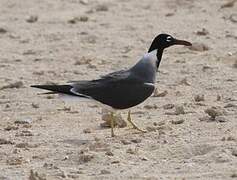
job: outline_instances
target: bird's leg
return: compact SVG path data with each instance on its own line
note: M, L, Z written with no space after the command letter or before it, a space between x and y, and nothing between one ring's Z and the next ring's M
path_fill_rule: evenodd
M112 111L111 113L111 118L110 122L111 130L111 137L114 137L115 136L114 131L114 115Z
M131 113L129 109L128 114L127 121L131 124L133 128L141 132L147 132L139 128L132 122L131 117Z

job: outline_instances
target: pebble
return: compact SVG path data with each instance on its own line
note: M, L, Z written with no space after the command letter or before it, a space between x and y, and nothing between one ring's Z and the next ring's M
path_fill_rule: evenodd
M131 142L127 140L124 139L122 140L121 141L122 144L127 145L131 144Z
M93 131L89 128L87 128L82 131L87 134L87 133L91 133Z
M100 173L103 174L110 174L111 172L107 170L103 169L103 171L102 169Z
M0 90L12 88L22 88L23 86L23 82L21 81L16 81L18 82L11 83L7 85L1 87Z
M136 143L141 143L142 140L137 138L136 139L132 139L131 142Z
M138 149L137 148L133 149L132 148L128 148L126 151L126 153L133 154L137 154Z
M8 131L20 129L18 128L20 127L14 126L9 125L3 129L6 131Z
M101 5L97 5L95 8L96 11L108 11L109 10L108 6L104 4L99 4Z
M231 22L236 23L237 23L237 14L232 14L229 18Z
M76 65L80 65L91 64L89 63L93 60L89 58L87 58L83 56L80 60L78 60L73 64Z
M114 155L111 151L107 151L106 150L105 155L110 156L114 156Z
M9 144L15 144L13 142L5 139L0 138L0 145Z
M87 0L80 0L80 3L84 5L86 5L90 2Z
M203 94L199 95L201 94L197 95L196 96L195 94L194 99L196 102L204 101L205 99Z
M211 119L215 120L216 117L222 115L223 115L223 113L221 109L216 107L210 107L212 108L207 108L205 111L205 113L209 115L211 118Z
M0 34L4 34L8 32L7 31L5 28L0 28Z
M157 127L151 126L147 126L146 129L148 132L153 132L157 130Z
M203 29L196 32L196 34L200 36L204 36L209 34L209 33L205 28L201 28Z
M34 172L31 168L30 173L30 175L28 179L31 180L46 180L46 179L45 175L41 175L36 171Z
M175 107L175 105L173 104L167 104L163 105L163 108L166 109L171 109Z
M173 124L177 124L175 125L180 124L184 123L185 120L183 119L179 119L177 120L172 120L171 123Z
M182 85L190 86L190 84L187 79L186 77L182 79L179 84Z
M7 161L7 164L10 165L21 165L23 162L23 157L11 157L13 158L9 158Z
M31 131L27 130L25 130L21 131L21 132L16 134L16 137L21 136L33 136L33 133Z
M30 104L32 105L32 107L36 109L39 108L39 104L34 103Z
M38 16L36 15L33 15L29 16L26 20L26 22L31 23L37 22L38 20Z
M175 115L185 114L184 107L182 106L175 106Z
M28 124L32 123L32 119L20 119L22 120L17 120L13 123L18 124Z
M157 109L159 107L155 104L151 105L145 105L144 108L149 110L152 109Z
M188 47L189 49L193 51L197 51L201 52L202 51L206 51L210 49L208 46L202 43L193 43L192 46Z
M153 97L165 97L168 93L168 91L166 90L162 92L159 92L157 88L156 88L153 94Z
M237 1L236 0L232 0L227 2L222 5L221 4L221 9L224 8L229 8L234 6L234 5Z
M102 115L101 119L106 122L100 124L101 127L111 127L111 112L110 112L106 109L102 109ZM125 121L121 115L122 114L115 114L113 115L114 117L114 126L116 126L120 128L126 127L127 126L127 122Z
M118 160L114 160L110 163L113 164L117 164L121 162Z
M232 151L232 155L237 157L237 149L233 149Z
M86 163L90 161L94 158L94 155L90 154L81 154L79 157L79 162L84 163Z

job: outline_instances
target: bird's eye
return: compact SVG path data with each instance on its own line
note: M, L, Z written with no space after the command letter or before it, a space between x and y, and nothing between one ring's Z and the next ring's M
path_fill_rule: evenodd
M166 40L168 42L170 42L172 39L171 35L170 37L169 35Z

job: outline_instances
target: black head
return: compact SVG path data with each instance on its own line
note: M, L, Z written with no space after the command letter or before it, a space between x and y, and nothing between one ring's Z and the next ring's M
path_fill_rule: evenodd
M181 45L189 46L193 45L189 42L184 40L179 40L174 38L170 35L166 34L159 34L153 41L150 47L148 52L150 52L156 49L162 50L168 47L175 45Z

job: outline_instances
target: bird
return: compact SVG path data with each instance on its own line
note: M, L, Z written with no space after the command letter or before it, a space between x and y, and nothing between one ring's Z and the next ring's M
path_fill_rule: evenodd
M151 96L155 89L156 76L162 57L164 49L174 45L192 46L191 42L184 40L179 40L168 34L158 34L153 40L148 50L138 62L130 68L125 70L116 71L102 76L97 79L89 80L74 81L60 85L33 85L30 87L38 88L51 91L47 93L57 94L61 94L68 95L75 98L81 98L86 99L93 100L108 107L112 109L111 114L111 119L110 123L111 129L111 136L114 137L114 114L116 110L128 109L137 105L141 103ZM130 123L134 129L145 132L134 124L131 119L130 111L129 109L127 119Z

